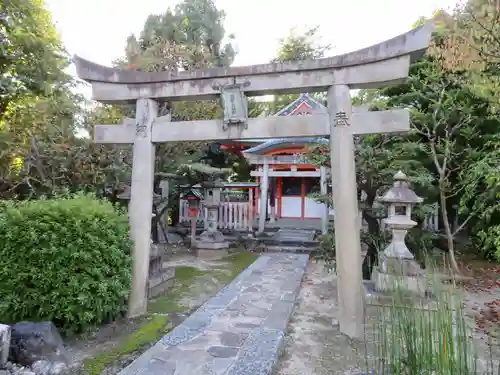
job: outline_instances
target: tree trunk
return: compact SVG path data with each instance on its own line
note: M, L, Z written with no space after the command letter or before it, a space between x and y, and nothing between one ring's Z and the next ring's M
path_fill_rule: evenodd
M159 243L158 223L158 220L156 217L152 219L151 236L153 243L157 244L158 243Z
M362 268L362 275L364 280L370 280L371 278L373 267L378 264L378 244L373 239L380 235L380 227L378 218L373 215L371 209L376 198L376 193L377 189L364 187L364 189L366 196L366 203L369 208L362 210L362 217L368 226L368 232L370 236L370 240L366 243L367 247L367 253L363 261ZM361 200L361 188L358 192L358 200Z
M156 214L156 216L152 217L151 222L151 237L153 241L153 243L158 243L159 241L158 223L159 219L156 205L154 202L152 205L152 213ZM159 176L155 176L154 179L153 191L153 195L161 193L161 190L159 186L161 179Z
M367 253L363 261L362 268L362 274L364 280L370 280L372 275L373 267L378 264L378 247L376 243L372 239L366 245L368 246ZM368 231L372 238L379 235L380 231L379 220L368 214L367 210L363 210L363 219L367 222L368 226Z
M456 259L455 255L454 244L454 240L451 226L449 221L445 194L441 188L440 197L440 206L445 232L447 239L448 255L450 263L450 267L453 273L459 274L460 272Z

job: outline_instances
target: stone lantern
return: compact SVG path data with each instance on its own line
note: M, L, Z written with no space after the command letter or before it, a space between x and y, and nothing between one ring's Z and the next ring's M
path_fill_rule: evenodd
M204 191L204 199L202 202L203 206L207 211L205 227L205 231L201 234L199 239L195 245L198 251L198 255L211 253L210 256L225 256L227 251L220 251L229 247L229 243L225 241L223 234L218 229L218 217L221 200L221 192L224 185L223 181L219 178L217 178L212 181L205 181L200 184ZM212 253L216 250L216 254Z
M412 210L414 205L423 201L409 186L408 177L400 171L394 175L394 184L379 200L388 204L388 217L382 221L392 233L392 238L391 242L379 257L379 265L374 270L372 277L375 283L375 288L379 291L387 291L395 288L404 289L422 294L425 293L425 281L422 270L405 244L405 238L408 230L414 227L417 223L411 219Z
M218 213L221 201L221 192L224 185L223 181L218 178L213 181L205 181L200 184L204 191L204 200L202 201L203 205L207 210L207 213L205 231L202 235L203 236L204 234L215 240L219 239L223 235L218 230Z

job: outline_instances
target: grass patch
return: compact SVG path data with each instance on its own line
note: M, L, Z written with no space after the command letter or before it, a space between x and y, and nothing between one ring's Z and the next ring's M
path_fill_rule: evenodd
M134 352L148 345L152 342L158 341L168 331L166 327L168 319L168 317L164 315L156 315L146 317L138 330L126 336L122 342L117 346L92 358L86 359L84 361L84 367L88 374L89 375L99 375L108 366L114 364L120 357Z
M175 286L165 294L149 301L148 306L148 313L141 321L137 330L124 337L116 347L84 360L84 367L89 375L98 375L108 367L114 364L122 357L138 351L157 341L168 332L168 314L182 312L187 308L180 304L181 299L190 293L191 287L197 278L208 276L212 276L222 285L229 283L243 270L256 260L258 254L243 252L226 257L220 261L227 262L225 266L209 271L201 271L197 268L185 266L176 267Z

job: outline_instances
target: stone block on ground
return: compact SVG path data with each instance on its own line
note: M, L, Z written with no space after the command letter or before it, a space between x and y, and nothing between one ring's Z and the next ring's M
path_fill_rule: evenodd
M149 298L158 296L173 286L175 277L175 268L164 267L164 251L161 245L156 244L152 244L151 248L149 266L148 289L148 296Z
M173 286L175 282L175 267L163 267L163 263L162 268L160 272L149 276L148 285L148 294L149 298L152 298L162 294Z
M193 245L196 255L201 258L209 260L214 260L226 257L229 253L229 242L225 241L206 241L201 239L196 241Z
M380 292L384 292L396 290L402 290L424 296L426 292L426 282L425 277L419 275L415 276L407 275L398 275L381 272L376 266L372 274L372 278L375 284L376 290Z
M53 362L69 363L69 358L64 347L63 341L55 325L51 322L20 322L11 326L11 331L10 354L9 359L14 362L24 366L28 366L39 360L47 360Z
M0 369L4 369L6 366L8 361L11 336L11 327L7 325L1 324L0 325Z

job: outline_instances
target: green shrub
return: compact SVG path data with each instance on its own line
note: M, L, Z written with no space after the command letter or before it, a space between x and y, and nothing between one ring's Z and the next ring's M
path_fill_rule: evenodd
M2 264L0 271L0 321L11 322L22 320L51 320L66 333L80 332L94 325L112 320L125 312L131 277L130 241L128 234L128 220L125 214L116 210L109 202L101 201L90 195L79 195L69 198L49 200L41 200L4 204L0 208L0 257Z
M335 235L333 223L330 222L328 228L328 232L318 237L319 243L318 249L314 253L314 259L316 260L325 262L325 266L328 272L332 271L336 269L336 258Z

